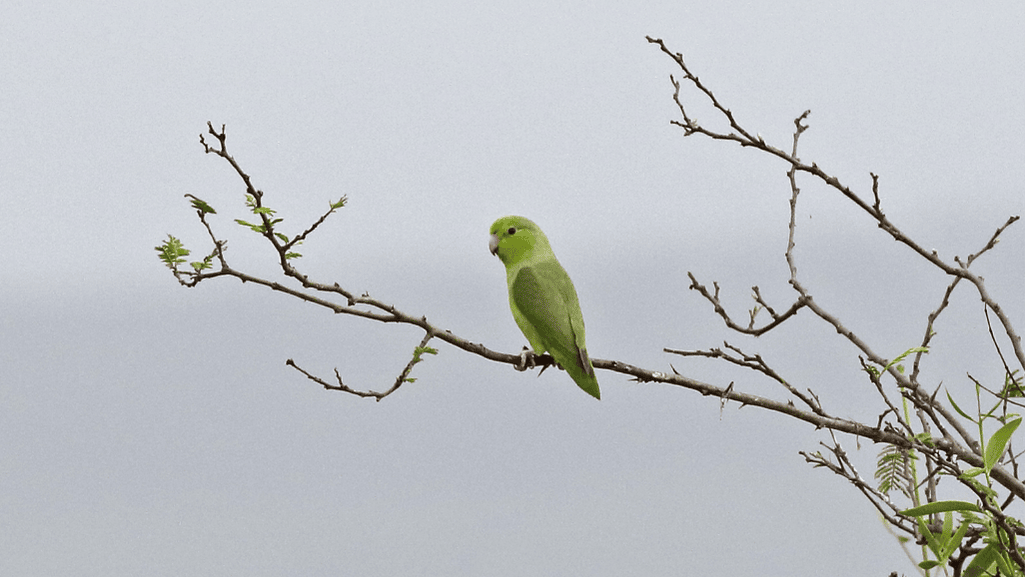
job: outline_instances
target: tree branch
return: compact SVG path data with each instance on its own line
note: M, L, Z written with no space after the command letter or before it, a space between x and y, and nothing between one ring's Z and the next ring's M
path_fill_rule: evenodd
M983 439L975 439L955 413L936 400L939 386L930 394L919 380L921 365L941 314L947 309L953 292L964 279L974 287L983 302L988 323L991 310L1010 342L1019 366L1025 369L1021 340L1003 309L988 293L983 279L968 269L975 260L995 247L1004 231L1020 218L1014 215L999 227L980 250L950 264L905 235L885 214L881 206L880 177L871 172L871 201L865 199L814 163L806 163L797 155L800 138L809 128L810 109L797 116L789 152L767 143L761 135L744 127L724 102L690 70L681 53L672 53L661 39L646 38L674 61L682 76L669 76L674 88L673 98L683 120L670 120L687 135L700 135L770 154L786 163L790 191L788 237L784 258L790 274L788 283L798 296L781 314L767 303L757 286L751 287L754 303L745 325L733 319L721 302L719 283L713 282L711 291L689 272L690 289L698 292L732 332L755 337L764 335L793 318L804 307L857 349L860 362L883 406L874 426L830 413L812 390L803 391L783 377L758 354L747 353L724 341L724 348L691 351L663 348L665 353L718 359L754 371L781 384L783 401L736 390L733 382L723 387L687 378L670 365L671 373L642 368L614 360L592 359L593 368L623 374L640 383L661 383L693 390L701 394L769 410L830 431L832 460L819 453L801 453L812 466L823 467L850 481L895 529L914 535L918 526L898 514L900 509L860 476L834 434L843 433L925 455L927 464L927 500L936 500L936 476L941 473L962 479L962 464L986 470L990 478L1007 491L1007 505L1016 497L1025 499L1025 484L1018 480L1015 456L1009 458L1013 473L983 458ZM859 208L880 229L950 277L938 306L929 314L920 347L890 360L875 352L868 341L845 326L840 318L815 301L809 288L800 280L795 255L800 174L809 175ZM336 367L333 381L314 375L289 358L285 363L323 388L379 401L416 379L411 376L414 366L436 350L427 346L434 338L483 359L519 367L522 355L498 352L430 323L426 316L407 313L366 293L358 294L333 283L313 281L293 264L299 254L294 251L336 211L346 206L346 196L330 203L325 213L293 238L280 231L281 218L266 204L266 195L228 152L224 125L218 130L208 121L206 133L199 135L205 152L225 159L245 185L246 203L258 222L235 221L264 237L276 253L285 282L263 279L233 268L226 257L227 242L218 237L208 219L214 208L192 195L188 195L211 242L211 251L200 261L191 263L192 270L179 268L188 252L173 236L156 248L180 284L190 288L205 280L228 276L340 313L376 322L416 326L423 334L410 359L387 389L380 391L354 388L344 383ZM730 128L724 131L711 130L690 114L681 94L684 83L693 86ZM1006 507L984 502L984 508L1010 536L1014 561L1023 560L1014 541L1015 522L1002 513ZM989 331L1010 380L1014 374L998 347L992 323ZM900 362L909 354L914 354L911 373L906 375ZM542 371L555 362L548 356L535 358ZM901 407L886 392L891 385L900 395ZM768 321L756 326L762 309L770 316ZM910 406L921 422L911 423ZM894 384L884 384L884 376L892 377ZM979 489L963 480L986 501ZM956 565L964 561L965 548Z

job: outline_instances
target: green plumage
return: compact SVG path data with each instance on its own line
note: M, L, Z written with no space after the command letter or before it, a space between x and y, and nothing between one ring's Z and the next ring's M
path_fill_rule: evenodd
M510 304L514 319L536 354L550 353L560 367L566 370L581 389L600 400L599 386L586 350L584 323L577 295L571 280L556 258L545 235L535 223L523 217L507 216L497 220L490 229L490 250L506 265Z

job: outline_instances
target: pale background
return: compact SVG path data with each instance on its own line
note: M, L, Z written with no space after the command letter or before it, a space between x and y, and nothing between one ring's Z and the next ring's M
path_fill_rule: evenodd
M914 568L856 491L798 456L828 437L790 419L664 386L631 383L621 375L599 371L604 400L595 403L556 370L536 378L444 346L415 369L417 380L380 404L320 389L283 364L290 357L327 377L336 366L352 387L386 389L421 336L416 330L342 317L269 291L224 278L186 291L159 262L153 249L170 232L205 254L205 234L182 195L192 192L219 209L213 220L236 267L269 276L274 266L255 236L231 222L245 217L241 184L224 161L203 153L197 137L208 121L227 124L230 148L294 234L344 193L352 200L302 248L304 273L373 295L491 348L515 353L524 344L507 308L503 267L487 251L487 228L498 215L523 213L541 224L580 292L592 356L639 364L779 398L779 387L755 375L661 353L662 347L708 348L729 339L765 356L799 387L812 387L835 413L874 421L877 412L851 347L803 313L791 326L757 340L731 337L688 284L686 271L723 285L724 299L742 316L753 283L781 310L792 300L783 259L788 193L783 164L735 146L688 137L670 125L672 61L643 38L664 37L752 130L787 148L796 115L813 110L801 153L865 194L876 171L890 218L946 258L975 251L1009 215L1021 212L1025 174L1025 40L1022 2L963 3L545 2L264 3L6 2L0 24L0 570L5 575L877 575ZM890 358L918 342L946 282L823 187L805 178L798 243L801 273L815 296ZM925 377L968 395L966 372L995 383L1002 375L981 323L978 299L964 289L943 321ZM1021 329L1022 233L1020 224L977 266ZM878 447L842 439L870 477Z

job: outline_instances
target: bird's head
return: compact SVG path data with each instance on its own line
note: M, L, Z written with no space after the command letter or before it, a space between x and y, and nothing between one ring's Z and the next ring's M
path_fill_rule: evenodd
M489 248L491 253L497 256L507 265L515 263L530 255L538 244L543 244L547 247L548 241L544 234L534 222L522 216L506 216L495 221L490 228Z

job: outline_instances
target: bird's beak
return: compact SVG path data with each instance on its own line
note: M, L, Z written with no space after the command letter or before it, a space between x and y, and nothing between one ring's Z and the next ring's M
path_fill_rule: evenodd
M497 256L498 247L499 239L497 234L491 234L489 241L489 249L492 254Z

